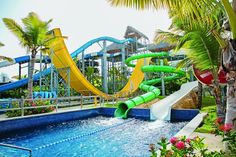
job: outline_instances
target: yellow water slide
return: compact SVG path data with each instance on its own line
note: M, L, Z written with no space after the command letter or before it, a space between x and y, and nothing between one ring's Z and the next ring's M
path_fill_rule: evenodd
M70 71L69 76L67 70L59 70L59 73L63 78L66 82L70 79L70 86L78 92L84 95L94 94L105 98L108 99L114 97L123 97L128 95L137 90L139 85L143 80L144 79L144 75L141 71L141 67L144 65L148 65L150 61L150 58L146 59L139 59L137 62L133 72L130 78L127 83L122 90L117 93L114 95L109 95L101 91L92 85L83 75L74 62L70 55L64 42L64 38L57 38L55 42L51 45L52 50L49 55L54 65L57 69L69 69ZM53 32L54 36L58 37L62 36L61 32L59 28L57 28L53 30Z

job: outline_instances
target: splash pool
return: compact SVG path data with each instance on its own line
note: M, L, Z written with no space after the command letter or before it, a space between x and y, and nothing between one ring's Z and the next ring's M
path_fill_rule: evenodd
M32 149L33 153L33 157L99 157L106 157L110 156L115 157L140 157L149 156L148 147L150 143L155 143L160 140L161 137L170 137L177 133L187 122L172 123L161 121L154 121L154 122L132 119L133 118L126 120L99 116L97 117L66 122L60 124L50 125L43 127L27 130L27 132L21 132L14 135L3 137L0 142L26 147ZM11 157L15 156L22 157L30 156L28 152L7 148L0 147L0 157Z

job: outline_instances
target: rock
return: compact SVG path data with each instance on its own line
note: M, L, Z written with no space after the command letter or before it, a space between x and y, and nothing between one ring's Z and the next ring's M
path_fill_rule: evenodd
M190 92L188 95L183 98L172 107L174 109L196 109L197 107L198 102L197 95L195 92Z

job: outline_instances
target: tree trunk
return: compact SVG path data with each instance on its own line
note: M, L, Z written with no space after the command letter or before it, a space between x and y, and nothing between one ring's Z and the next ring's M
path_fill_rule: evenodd
M221 93L221 89L219 83L219 81L218 80L214 80L213 83L213 92L216 102L217 117L222 118L224 121L225 119L225 112L222 99Z
M201 82L198 82L198 109L201 109L202 105L202 86Z
M233 71L236 69L226 69L228 70L227 77L227 103L226 114L226 118L225 123L229 123L233 124L233 130L236 130L236 71ZM233 39L232 41L232 45L234 50L232 54L234 59L236 58L236 39ZM233 0L232 6L235 12L236 12L236 0ZM236 64L232 62L231 65L232 65ZM231 59L230 61L232 61Z
M34 71L35 59L35 55L31 55L31 58L29 63L28 76L28 94L27 98L32 99L33 97L33 77Z
M233 129L236 130L236 71L235 73L234 71L235 75L233 76L229 76L228 78L227 87L228 85L227 90L227 103L226 114L226 118L225 123L228 123L233 124Z

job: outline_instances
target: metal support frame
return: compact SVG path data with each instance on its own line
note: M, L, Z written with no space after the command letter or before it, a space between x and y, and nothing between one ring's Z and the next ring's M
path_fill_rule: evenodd
M84 50L82 53L82 74L84 75L85 74L85 70L84 59Z
M18 75L20 81L21 80L21 76L22 70L21 72L22 68L21 65L23 64L19 63L19 77Z
M42 91L42 58L43 60L42 56L42 52L40 50L40 82L39 80L40 91Z
M65 68L56 69L53 65L51 68L52 69L51 74L51 92L56 92L57 96L64 97L69 97L70 95L70 69L69 67ZM62 77L61 77L59 73L61 72L66 73L66 76L63 76L67 78L66 82Z
M121 66L122 70L121 68L122 72L122 73L124 76L124 77L128 76L126 74L125 61L126 58L125 57L126 55L125 48L123 45L122 49L121 58ZM126 84L125 83L123 79L122 80L122 85Z
M107 52L106 45L106 41L103 41L103 55L101 63L102 63L102 81L103 91L106 93L108 93L108 74L107 59L107 54L106 50Z
M162 96L165 96L165 85L164 76L164 72L161 72L161 78L162 92ZM161 66L165 65L164 64L164 62L162 58L160 61Z
M112 67L113 71L112 80L112 85L113 93L117 92L116 91L115 84L115 76L114 69L115 67L114 66L115 58L113 56L112 61Z

